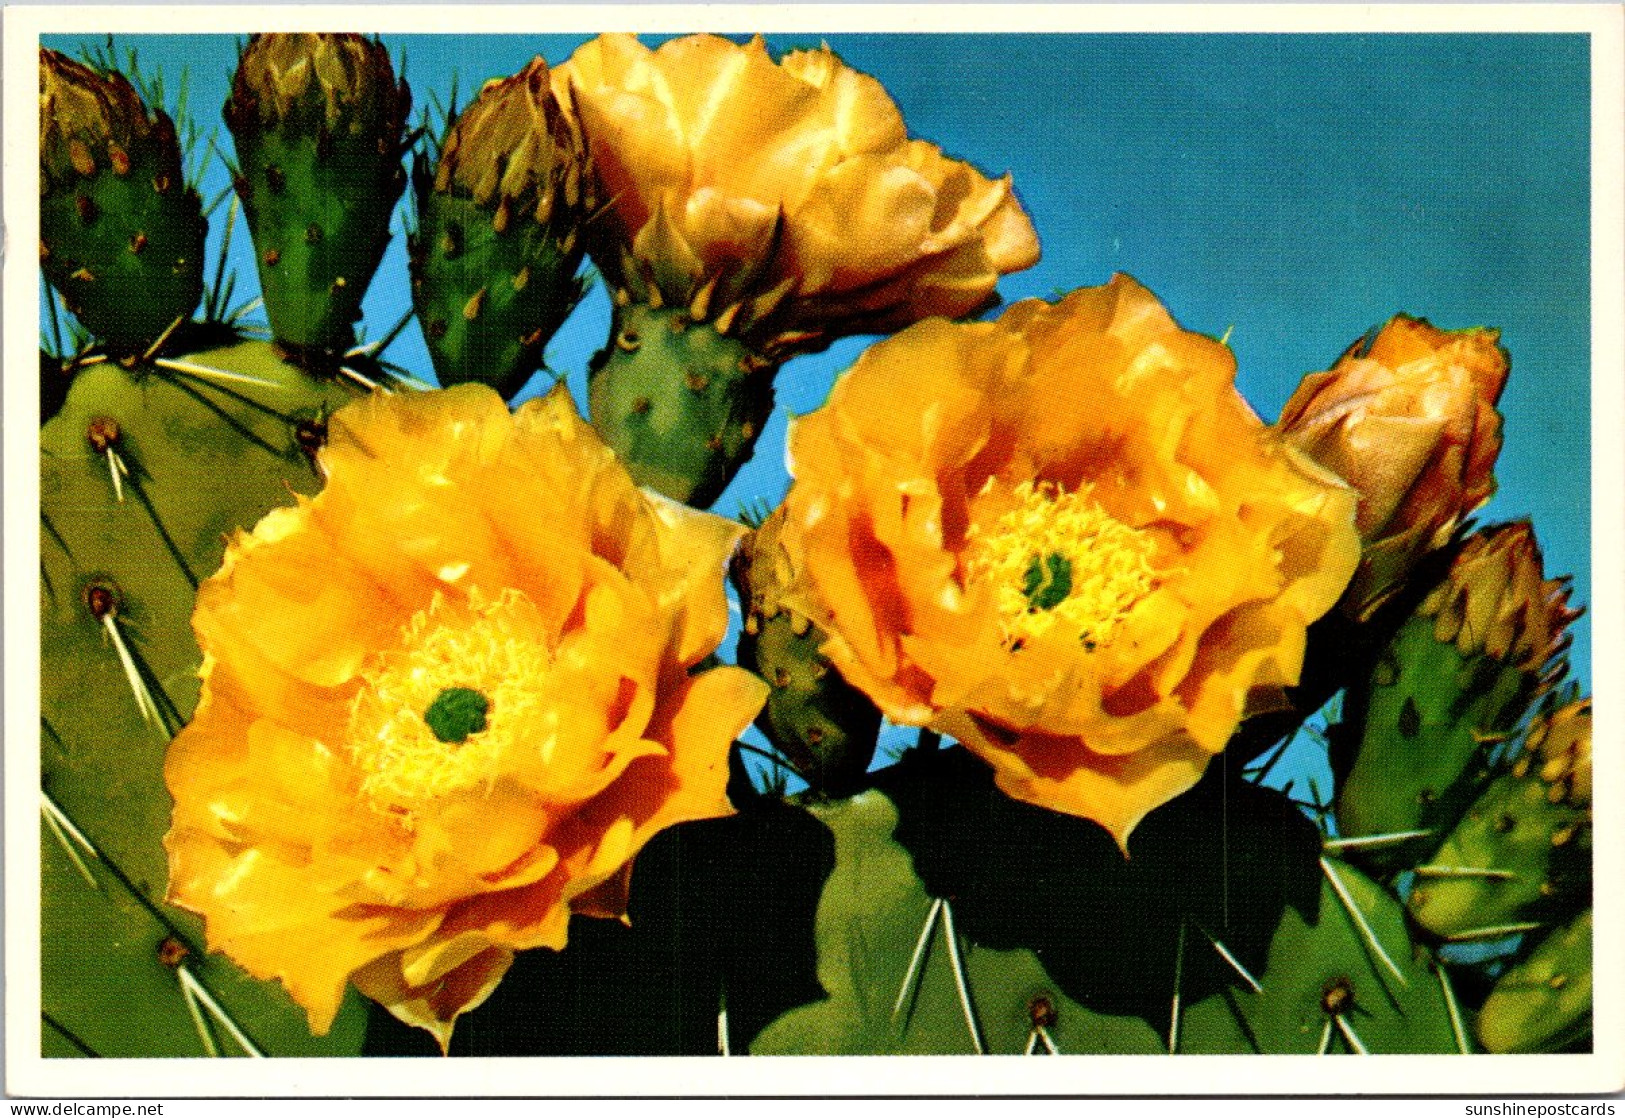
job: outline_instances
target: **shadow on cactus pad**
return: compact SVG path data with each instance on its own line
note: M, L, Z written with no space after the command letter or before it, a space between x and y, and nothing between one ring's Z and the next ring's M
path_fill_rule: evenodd
M799 807L765 797L744 805L737 816L680 825L658 835L636 859L627 924L578 916L571 920L568 945L561 953L543 949L521 953L489 1001L460 1019L451 1044L451 1055L718 1055L719 1015L726 998L731 1052L743 1053L755 1034L784 1011L822 996L815 972L814 911L834 859L830 831ZM431 1055L439 1053L430 1034L400 1023L381 1007L372 1005L366 1050L371 1055Z
M1320 843L1312 825L1283 796L1225 776L1223 762L1216 762L1196 788L1150 814L1131 835L1127 859L1104 829L1087 820L1048 811L1007 798L993 786L991 771L961 749L912 754L876 782L899 808L896 841L913 856L915 870L931 895L951 900L960 929L974 942L996 949L1029 948L1065 995L1097 1012L1166 1021L1182 918L1192 924L1187 935L1215 937L1251 970L1259 970L1287 905L1313 921L1320 891L1317 860ZM1185 967L1185 997L1193 1001L1217 992L1235 977L1220 964Z

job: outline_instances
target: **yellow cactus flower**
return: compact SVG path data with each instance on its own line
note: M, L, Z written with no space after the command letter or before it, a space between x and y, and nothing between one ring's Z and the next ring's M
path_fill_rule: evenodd
M1336 602L1358 560L1354 493L1280 442L1257 418L1233 387L1234 357L1219 342L1182 330L1150 292L1126 276L1075 292L1056 304L1025 300L989 323L925 322L873 347L837 382L827 406L795 422L790 441L792 483L781 540L801 581L786 598L829 634L825 650L846 678L869 694L892 720L949 733L991 765L1001 789L1020 800L1096 820L1123 845L1144 815L1192 786L1247 713L1276 703L1300 674L1307 625Z
M932 315L963 316L990 304L999 275L1029 267L1039 258L1037 238L1007 179L991 180L927 142L909 139L901 115L878 80L847 67L828 49L789 52L775 65L760 37L743 46L712 35L692 35L649 49L627 34L608 34L584 45L554 73L555 89L580 122L607 212L587 230L599 236L594 258L614 286L651 305L693 305L696 319L714 319L776 360L787 350L811 351L845 334L888 331Z
M209 944L261 978L281 980L320 1034L329 1028L348 982L447 1045L456 1016L487 998L519 949L564 946L571 913L624 918L631 859L657 830L681 821L726 815L726 751L764 702L764 684L736 667L691 671L722 640L728 620L722 573L738 527L642 494L577 415L562 389L511 414L493 390L466 384L446 391L365 399L334 414L320 462L329 479L319 496L273 512L230 544L222 569L202 586L193 623L206 657L197 716L170 746L165 776L176 805L168 838L171 901L205 916Z
M1371 339L1355 343L1331 370L1307 376L1284 408L1278 427L1289 441L1361 492L1357 524L1365 545L1364 558L1343 605L1356 616L1365 616L1395 591L1422 556L1445 545L1467 515L1487 502L1495 490L1493 467L1501 446L1501 418L1496 408L1510 365L1493 329L1442 331L1422 320L1399 315Z

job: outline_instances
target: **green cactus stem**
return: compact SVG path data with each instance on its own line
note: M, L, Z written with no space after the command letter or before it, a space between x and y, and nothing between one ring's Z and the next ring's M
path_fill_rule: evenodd
M190 317L202 294L206 224L197 192L186 183L175 126L159 106L146 106L129 81L117 72L102 73L52 50L40 48L40 259L42 271L77 319L119 359L141 355L179 319Z
M390 239L390 221L407 179L402 160L410 142L404 129L412 98L404 79L397 83L384 46L357 34L275 34L253 35L242 54L223 113L239 157L236 186L253 239L265 307L276 343L290 358L307 367L330 371L351 347L363 297Z
M744 608L744 621L738 644L738 662L764 678L773 690L755 723L818 795L843 796L858 790L874 756L881 719L880 711L863 693L850 685L820 651L825 634L805 616L785 605L780 597L791 576L786 555L777 543L781 516L769 517L736 551L729 571Z
M580 299L583 288L576 275L584 255L576 229L592 205L584 193L585 156L579 136L554 99L545 62L537 57L515 76L487 83L477 100L449 125L434 167L420 154L413 175L418 228L409 241L413 302L441 385L480 380L512 399L542 364L546 344Z
M1589 901L1591 895L1590 706L1589 701L1568 705L1534 722L1521 756L1489 785L1426 863L1415 868L1416 881L1408 899L1409 911L1418 924L1445 940L1480 939L1507 927L1522 930L1566 916Z
M695 507L709 507L750 456L773 408L773 379L777 366L730 333L734 317L726 313L709 319L703 297L686 307L670 307L634 302L624 291L617 294L610 344L592 359L589 385L591 424L621 458L636 482Z
M1559 1051L1584 1042L1592 1028L1593 911L1589 908L1542 940L1523 962L1509 970L1497 981L1477 1016L1476 1034L1487 1051L1494 1053L1523 1053Z
M121 1056L240 1054L254 1048L272 1055L352 1054L359 1049L365 1013L352 1004L327 1038L312 1039L304 1015L279 988L252 979L223 956L207 953L201 922L164 902L168 862L162 844L172 809L162 774L166 745L195 704L200 656L190 625L197 583L218 568L229 532L252 527L264 513L320 486L309 454L327 412L354 397L341 384L318 380L279 360L265 343L247 342L126 369L111 361L91 365L76 375L63 407L41 430L42 998L44 1012L98 1055Z
M1491 757L1513 734L1533 704L1566 670L1560 656L1567 643L1566 626L1576 614L1566 606L1567 583L1542 578L1540 554L1529 524L1522 522L1483 530L1466 541L1444 581L1429 594L1379 658L1367 684L1351 690L1345 712L1347 725L1361 728L1357 748L1332 757L1344 776L1337 802L1337 821L1342 836L1359 836L1447 828L1456 821L1491 776ZM1394 867L1406 848L1375 847L1361 855L1368 864Z

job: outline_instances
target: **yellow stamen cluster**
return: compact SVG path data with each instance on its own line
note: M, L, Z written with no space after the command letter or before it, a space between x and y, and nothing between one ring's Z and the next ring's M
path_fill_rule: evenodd
M1157 547L1148 533L1120 522L1093 499L1087 486L1068 493L1054 483L1023 481L1011 492L1016 504L988 527L972 525L968 534L970 542L969 581L994 586L1007 645L1017 648L1023 640L1043 636L1058 625L1090 650L1106 645L1133 607L1156 589L1159 581L1153 563Z
M533 605L523 593L509 588L490 600L473 590L467 605L454 605L440 593L403 628L399 646L377 655L362 673L363 685L353 700L347 743L356 764L365 774L361 790L375 809L411 820L414 807L439 796L489 787L509 751L523 746L516 733L534 707L553 658ZM463 688L479 692L489 703L485 727L460 741L441 741L424 716L446 689Z

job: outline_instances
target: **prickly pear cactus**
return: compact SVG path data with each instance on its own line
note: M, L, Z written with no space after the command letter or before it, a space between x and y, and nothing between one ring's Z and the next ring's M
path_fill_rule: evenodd
M276 343L300 363L330 371L352 345L363 296L390 240L392 214L407 182L402 159L409 145L405 127L412 100L404 79L397 82L386 50L378 42L355 34L270 34L253 36L241 56L224 114L237 152L236 186L254 241L264 302Z
M1129 830L1001 792L992 769L927 719L901 757L879 706L835 667L837 604L810 620L780 513L757 518L728 567L738 605L736 661L769 684L756 725L799 786L755 787L740 742L728 757L733 815L668 827L613 873L598 864L562 948L523 951L435 1039L353 992L328 1035L312 1037L304 1008L210 949L202 920L167 903L165 749L198 704L201 655L190 626L196 596L235 533L325 484L319 453L331 414L366 393L406 389L377 346L356 345L362 299L384 254L418 134L407 132L410 95L380 42L348 34L260 34L242 49L224 114L235 143L234 186L252 238L268 324L264 340L201 266L207 216L182 176L174 125L115 73L41 53L42 270L76 320L42 357L41 483L43 1050L48 1056L255 1055L454 1054L1363 1054L1585 1051L1592 1041L1591 704L1562 682L1570 610L1564 581L1548 578L1528 523L1472 529L1459 507L1377 610L1329 614L1307 632L1303 671L1283 652L1271 710L1242 687L1233 738ZM748 458L772 411L778 366L861 326L889 327L985 304L995 280L1029 257L1010 189L964 167L936 181L940 152L896 130L912 189L956 230L1004 214L963 259L933 232L910 270L949 262L938 289L976 294L920 309L893 276L859 288L859 317L818 323L796 275L707 273L661 203L626 245L590 231L616 204L593 160L592 124L540 60L492 82L416 155L406 282L440 383L481 381L512 400L542 365L545 343L582 296L583 244L613 281L610 338L586 371L591 424L638 483L694 506L710 505ZM842 104L866 90L829 51L798 54L796 96ZM1074 593L1071 559L1039 549L1028 564L1027 613L1048 612ZM898 516L969 535L964 507L906 503L933 483L908 475ZM749 67L778 67L762 47L697 39L673 53L747 50ZM742 258L781 268L782 202L768 244L738 246ZM408 998L430 1004L452 984L438 971ZM995 405L976 398L951 420L969 430ZM958 726L1013 739L1031 729L984 720ZM1084 737L1038 729L1044 747L1085 749ZM1473 402L1473 430L1492 428L1493 400ZM113 282L140 297L111 309L100 301ZM935 454L946 410L921 428ZM968 587L961 555L945 600ZM1010 434L992 424L967 456ZM1074 521L1097 514L1068 492ZM418 957L399 980L441 964ZM624 61L642 48L609 36ZM1289 752L1296 775L1270 777Z
M201 920L166 903L167 867L162 841L171 811L163 776L165 749L196 704L200 655L190 623L197 586L218 568L229 536L322 484L316 460L330 413L357 397L358 382L389 379L363 355L350 354L350 380L313 375L286 361L246 320L252 300L232 310L225 268L233 223L225 225L214 285L205 292L203 251L207 225L196 190L182 178L183 152L167 115L142 104L124 77L41 51L42 270L74 317L64 326L51 303L51 352L42 352L41 504L42 1034L49 1055L347 1055L359 1050L365 1016L353 999L326 1037L312 1037L303 1012L277 987L255 980L207 947ZM202 297L204 321L187 322ZM370 271L353 273L363 290Z
M199 194L183 177L181 150L174 125L160 107L146 105L128 79L116 72L103 72L46 48L40 51L40 268L73 313L116 357L142 353L178 320L190 317L203 292L205 226Z
M1338 819L1346 836L1429 830L1457 817L1490 777L1489 760L1495 748L1513 736L1535 700L1562 674L1563 629L1576 614L1567 608L1565 583L1544 580L1531 528L1526 523L1506 525L1474 535L1461 547L1442 583L1429 594L1380 658L1369 682L1352 690L1349 724L1364 727L1358 749L1333 759L1348 768L1340 784ZM1390 848L1376 847L1371 854L1380 861L1388 857Z
M516 76L490 82L474 102L448 125L435 160L420 155L413 174L418 228L410 239L413 302L441 385L483 381L510 399L542 364L545 344L579 300L584 287L576 276L584 255L576 228L590 209L580 137L553 97L547 64L538 57Z
M1322 851L1313 828L1275 793L1215 778L1151 816L1133 838L1127 861L1098 829L1007 800L960 750L910 755L876 787L851 799L809 809L835 834L835 867L825 886L818 912L819 977L828 997L780 1017L756 1038L753 1053L871 1052L957 1054L1455 1052L1449 1005L1435 977L1409 953L1402 906L1357 869Z
M79 371L61 411L41 431L43 1010L48 1020L101 1056L248 1054L311 1055L352 1053L359 1046L361 1017L352 1009L327 1038L311 1038L301 1011L278 989L251 979L221 955L206 953L200 920L165 903L167 868L161 839L169 827L170 803L162 777L165 748L195 704L200 655L189 625L197 583L218 568L228 534L252 526L264 513L320 486L311 457L327 413L354 398L352 390L314 379L281 361L261 342L246 341L126 369L109 361Z

